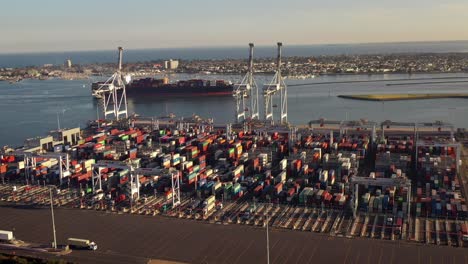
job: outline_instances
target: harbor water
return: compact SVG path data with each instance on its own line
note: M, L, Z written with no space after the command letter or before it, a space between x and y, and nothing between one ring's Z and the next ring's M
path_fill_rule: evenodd
M289 121L294 124L304 124L311 120L322 118L332 120L359 119L363 118L379 122L384 120L418 122L429 122L441 120L453 123L458 127L468 127L468 120L465 115L468 109L467 99L438 99L382 102L350 100L336 97L339 95L345 95L375 93L466 93L468 83L414 84L422 82L411 79L456 76L468 77L468 74L389 74L387 75L366 75L320 76L313 79L299 80L287 80L287 84L291 85L288 89ZM23 144L24 139L45 134L49 131L61 127L84 127L89 120L96 119L98 113L97 108L98 104L91 96L90 85L93 80L52 80L26 80L16 83L0 82L0 119L2 126L0 130L0 146L6 145L19 146ZM232 122L234 118L234 99L230 96L224 97L156 98L137 99L128 98L129 112L145 116L160 116L172 113L178 116L189 116L196 114L205 117L212 117L216 123ZM199 76L181 74L171 76L171 80L194 78L208 78L225 79L235 81L240 77L236 75L207 75ZM261 76L256 79L259 86L268 81L271 76ZM382 82L325 83L328 82L366 81L368 80L386 80ZM293 86L293 84L311 83L303 86ZM408 80L390 81L393 79L409 79ZM279 99L275 99L278 106L280 105ZM280 115L275 112L275 120ZM261 116L263 101L261 98ZM386 85L398 83L402 85Z

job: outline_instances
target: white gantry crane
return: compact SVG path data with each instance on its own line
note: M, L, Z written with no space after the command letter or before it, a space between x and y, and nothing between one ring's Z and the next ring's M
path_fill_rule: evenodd
M148 176L164 174L163 169L159 168L133 168L133 166L127 164L122 162L114 161L100 161L93 165L93 169L92 182L93 193L96 193L102 190L102 170L105 168L111 168L127 170L130 178L129 182L130 188L130 198L135 201L140 198L140 184L138 176L143 175ZM172 189L172 197L173 207L179 206L180 202L180 188L179 181L180 183L179 174L178 170L170 172L171 177Z
M70 161L68 153L36 153L19 151L7 152L8 155L17 156L22 156L25 166L25 175L26 181L31 180L31 183L33 183L35 178L31 175L30 170L36 167L37 163L36 158L38 157L52 159L56 159L58 166L58 173L60 184L63 184L63 179L70 176Z
M269 84L264 85L263 89L265 109L265 120L269 120L274 121L273 112L273 107L275 107L273 100L273 96L280 92L280 123L284 124L287 123L287 87L282 77L281 72L282 43L278 41L277 46L278 46L277 67L276 72L272 80Z
M248 115L246 112L250 110L250 119L258 119L259 117L258 91L258 87L253 76L253 54L254 44L249 42L249 54L248 71L243 78L240 84L236 84L233 93L233 95L236 101L236 121L239 122L246 119ZM250 109L247 109L245 97L250 97Z
M125 84L122 75L122 58L123 48L118 46L118 69L107 81L102 84L100 84L98 88L94 93L99 96L102 100L103 105L102 106L104 115L104 119L108 119L108 117L114 117L117 121L122 116L128 118L127 104Z

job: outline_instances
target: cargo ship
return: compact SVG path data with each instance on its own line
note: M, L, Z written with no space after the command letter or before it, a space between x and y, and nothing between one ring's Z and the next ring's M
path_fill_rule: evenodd
M207 80L197 79L183 80L172 83L169 82L168 78L157 79L153 78L144 78L138 79L132 81L126 85L126 94L131 97L146 96L182 97L197 96L232 96L233 90L233 85L231 82L223 80ZM92 84L93 97L100 98L95 92L103 82L96 82Z

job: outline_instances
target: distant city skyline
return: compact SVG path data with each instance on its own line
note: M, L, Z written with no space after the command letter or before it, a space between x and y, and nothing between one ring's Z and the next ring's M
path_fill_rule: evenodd
M369 0L333 0L325 2L312 0L271 1L265 0L240 0L225 2L210 0L200 0L158 1L142 0L119 3L115 1L105 0L97 2L86 0L72 3L58 0L26 1L10 1L2 4L3 13L0 17L1 28L0 53L100 50L108 50L118 46L135 49L234 46L242 46L249 42L253 42L257 45L273 45L279 40L288 45L333 44L406 42L468 40L468 32L464 27L468 22L468 17L465 12L468 8L468 2L460 0L437 1L433 0L416 0L410 1L396 0L386 3Z

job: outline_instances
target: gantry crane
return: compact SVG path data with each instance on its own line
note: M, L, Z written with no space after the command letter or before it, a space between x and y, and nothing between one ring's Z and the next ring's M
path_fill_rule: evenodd
M58 161L59 171L59 180L61 185L63 182L63 178L70 176L70 168L69 155L66 153L36 153L20 151L7 152L8 155L16 156L20 156L24 158L23 159L25 166L25 177L27 182L29 177L32 183L34 179L30 172L31 168L36 168L37 164L36 158L39 157L52 159L56 159Z
M387 187L391 187L393 186L401 188L401 187L405 187L408 189L407 194L407 207L408 205L407 211L408 215L407 216L410 220L411 196L411 182L408 178L404 177L390 178L377 178L363 177L353 176L350 183L356 185L352 189L354 198L353 205L352 204L354 218L356 218L357 211L359 198L359 185L365 185L366 187L371 186L378 186L383 188Z
M123 80L122 73L122 58L123 48L118 46L118 68L116 72L104 83L99 85L98 89L94 93L102 98L102 107L104 115L104 119L108 119L108 117L113 117L117 120L119 120L121 116L128 118L127 102L125 84Z
M274 121L273 112L273 106L274 108L273 100L273 96L280 92L280 123L284 124L287 123L287 111L288 113L287 106L287 87L282 77L281 72L282 43L278 41L277 45L278 49L277 62L277 68L274 76L272 80L269 84L264 85L263 89L265 109L265 120L269 120Z
M233 95L236 101L236 121L239 122L243 119L245 120L247 115L247 110L250 110L250 119L259 119L258 91L258 87L253 76L253 52L254 44L249 42L249 54L248 71L243 78L240 84L235 85ZM250 98L250 109L247 108L245 100L246 96Z
M128 170L130 178L130 195L131 199L135 200L139 199L140 182L139 181L138 175L144 175L148 176L153 175L160 175L163 173L163 169L159 168L135 168L132 166L122 162L112 161L100 161L93 165L93 170L92 183L93 193L96 193L102 190L102 173L101 173L104 168L111 168ZM180 188L179 181L180 183L179 175L178 171L170 171L172 187L172 197L173 207L174 207L180 204Z

